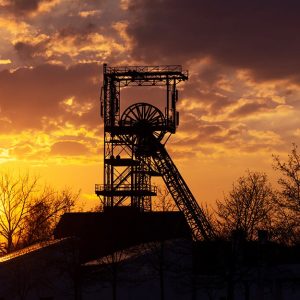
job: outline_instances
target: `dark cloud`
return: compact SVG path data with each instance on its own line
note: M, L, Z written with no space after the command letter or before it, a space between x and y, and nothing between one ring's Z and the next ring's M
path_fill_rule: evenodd
M119 24L125 24L124 10L121 10L119 0L85 1L76 0L72 1L60 0L8 0L1 7L0 15L7 19L8 28L11 34L8 39L10 43L2 44L0 56L4 57L7 52L12 62L10 67L15 68L25 66L34 66L46 63L60 63L66 65L75 64L81 62L95 62L104 59L109 59L110 61L124 60L123 52L126 47L127 40Z
M15 53L17 56L17 63L21 63L22 66L35 66L47 63L58 63L66 65L70 65L82 62L97 62L110 56L108 60L112 63L123 57L122 51L118 51L124 47L124 41L116 30L112 29L110 32L95 24L89 22L87 23L79 23L78 24L65 26L61 28L58 28L32 39L28 38L23 39L20 37L13 45Z
M51 2L54 0L10 0L8 3L8 8L14 11L14 12L24 14L35 11L37 10L41 2Z
M223 122L210 122L202 120L200 116L196 114L185 112L184 110L180 112L180 120L179 131L196 133L194 132L196 132L202 136L206 136L207 137L221 132L228 124L229 123Z
M197 58L209 56L223 64L252 70L258 78L264 79L283 78L293 78L299 76L300 64L299 58L300 48L300 36L298 30L300 26L300 1L290 0L286 1L274 0L258 1L260 0L248 1L233 0L229 1L190 0L184 1L160 0L139 0L131 2L130 9L132 16L128 30L129 34L134 38L135 43L134 56L153 63L163 60L168 63L180 63Z
M11 0L11 5L18 10L23 11L32 11L37 9L40 2L44 1L42 0Z
M62 66L46 64L33 68L21 68L13 72L5 71L0 72L0 88L1 92L0 103L1 111L0 116L5 122L10 121L10 127L17 129L27 129L29 128L42 129L47 125L47 120L51 120L51 123L55 122L55 126L62 126L66 121L76 124L83 124L90 127L97 126L99 122L98 106L94 105L99 97L100 66L96 64L78 64L68 68ZM68 98L74 99L67 109L61 103ZM93 103L90 109L86 108L88 103Z
M230 114L231 117L243 117L261 112L266 112L275 109L279 104L275 102L270 99L267 99L263 102L265 103L254 102L250 102L243 105L239 107Z
M34 40L18 41L13 45L16 53L23 65L35 66L54 61L63 63L66 65L71 65L72 60L83 59L95 59L97 54L96 51L83 51L83 54L78 51L78 48L89 45L92 34L97 32L100 29L91 23L83 24L77 28L70 25L56 30L55 32L44 38L40 41L36 42ZM70 53L66 50L62 53L53 50L53 45L57 44L60 48L65 47L70 43L71 40L73 45L69 46Z
M75 37L79 39L82 38L82 42L86 42L86 36L92 33L99 32L99 28L95 23L89 22L82 22L81 20L80 24L67 25L67 26L61 28L58 33L59 33L59 37L63 38L68 37Z
M14 44L14 48L17 53L17 54L22 61L25 65L38 64L45 63L47 60L54 59L50 57L49 58L45 57L45 52L47 48L47 41L41 41L43 42L35 43L35 44L28 42L17 42Z
M88 150L84 144L78 142L72 141L59 141L52 145L51 150L51 154L54 155L86 155L88 154Z

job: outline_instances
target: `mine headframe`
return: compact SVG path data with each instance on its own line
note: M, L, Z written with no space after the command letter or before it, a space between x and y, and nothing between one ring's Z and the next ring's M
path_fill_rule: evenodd
M164 138L167 133L171 134L175 132L178 125L179 115L175 108L178 97L177 84L188 79L188 72L183 72L181 66L161 66L109 67L104 64L103 73L103 84L101 102L101 114L104 120L104 185L96 185L96 193L102 201L104 208L120 206L127 206L143 211L151 211L151 197L156 195L156 187L151 185L151 177L156 176L162 177L179 210L183 212L189 226L194 239L214 239L215 235L211 225L202 209L197 202L164 146L165 142ZM131 86L166 86L166 106L164 112L149 103L135 103L127 107L120 115L120 97L121 87Z
M101 91L101 115L104 121L104 185L96 185L96 193L100 198L104 207L111 207L123 205L131 206L143 211L151 210L151 197L156 195L156 187L151 185L151 176L159 176L146 145L145 136L153 134L160 142L166 133L174 133L179 123L179 114L176 110L176 104L178 97L177 84L188 79L188 71L183 71L181 66L176 65L160 66L141 66L109 67L104 63L103 68L103 85ZM164 112L148 103L136 103L125 109L121 116L121 89L128 86L140 87L151 86L166 86L166 100Z

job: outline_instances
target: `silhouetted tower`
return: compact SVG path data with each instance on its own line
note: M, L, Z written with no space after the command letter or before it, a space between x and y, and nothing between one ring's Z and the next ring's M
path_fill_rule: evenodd
M195 238L211 239L214 235L210 225L169 155L161 142L167 133L171 134L176 132L176 128L179 123L179 114L176 110L176 105L178 98L177 84L188 79L188 71L182 71L181 66L153 66L109 67L104 63L103 70L103 86L101 92L101 115L104 120L104 185L96 185L96 193L102 201L104 208L124 205L134 207L142 211L151 211L151 197L156 195L156 187L151 184L151 177L156 176L161 176L165 183L178 207L184 214ZM120 98L121 88L128 86L166 86L166 101L164 113L153 105L146 103L136 103L126 108L121 116L120 109Z

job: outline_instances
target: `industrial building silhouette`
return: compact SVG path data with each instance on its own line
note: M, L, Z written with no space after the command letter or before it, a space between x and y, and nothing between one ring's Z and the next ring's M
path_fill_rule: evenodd
M108 208L101 212L73 213L67 213L63 215L55 230L54 235L56 239L68 237L79 237L80 259L83 263L109 254L113 252L131 247L136 245L153 241L157 241L181 238L191 238L189 228L185 220L184 215L180 212L147 212L141 213L136 209L125 207L120 207L116 208Z

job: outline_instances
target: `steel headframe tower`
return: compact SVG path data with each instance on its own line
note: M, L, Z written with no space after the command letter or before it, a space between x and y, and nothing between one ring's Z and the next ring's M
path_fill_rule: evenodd
M151 185L151 176L157 175L155 171L151 166L150 158L142 153L138 153L137 144L142 142L131 134L135 131L133 124L135 121L151 123L151 131L161 140L166 132L175 133L178 122L178 113L176 110L176 104L178 97L178 93L176 88L176 84L189 78L187 72L182 72L181 66L144 66L122 67L108 67L105 63L103 66L103 85L101 93L101 115L104 120L104 185L96 185L96 195L101 196L104 207L111 207L126 204L144 210L151 210L151 196L156 195L156 188ZM166 86L166 106L164 114L154 106L144 103L138 103L126 109L121 117L120 112L120 104L121 88L127 86Z
M175 133L179 122L179 114L176 110L176 105L178 98L177 84L188 79L188 71L183 71L180 65L155 66L109 67L104 63L103 68L103 86L101 92L101 115L104 120L104 185L97 184L95 191L100 198L104 207L130 206L141 211L151 211L151 197L156 195L156 187L151 185L151 176L161 176L179 209L184 213L195 239L205 238L210 239L214 235L211 226L202 210L193 196L165 148L161 142L165 135ZM126 108L121 115L120 110L120 104L121 88L128 86L166 86L166 100L164 113L153 105L146 103L136 103Z

